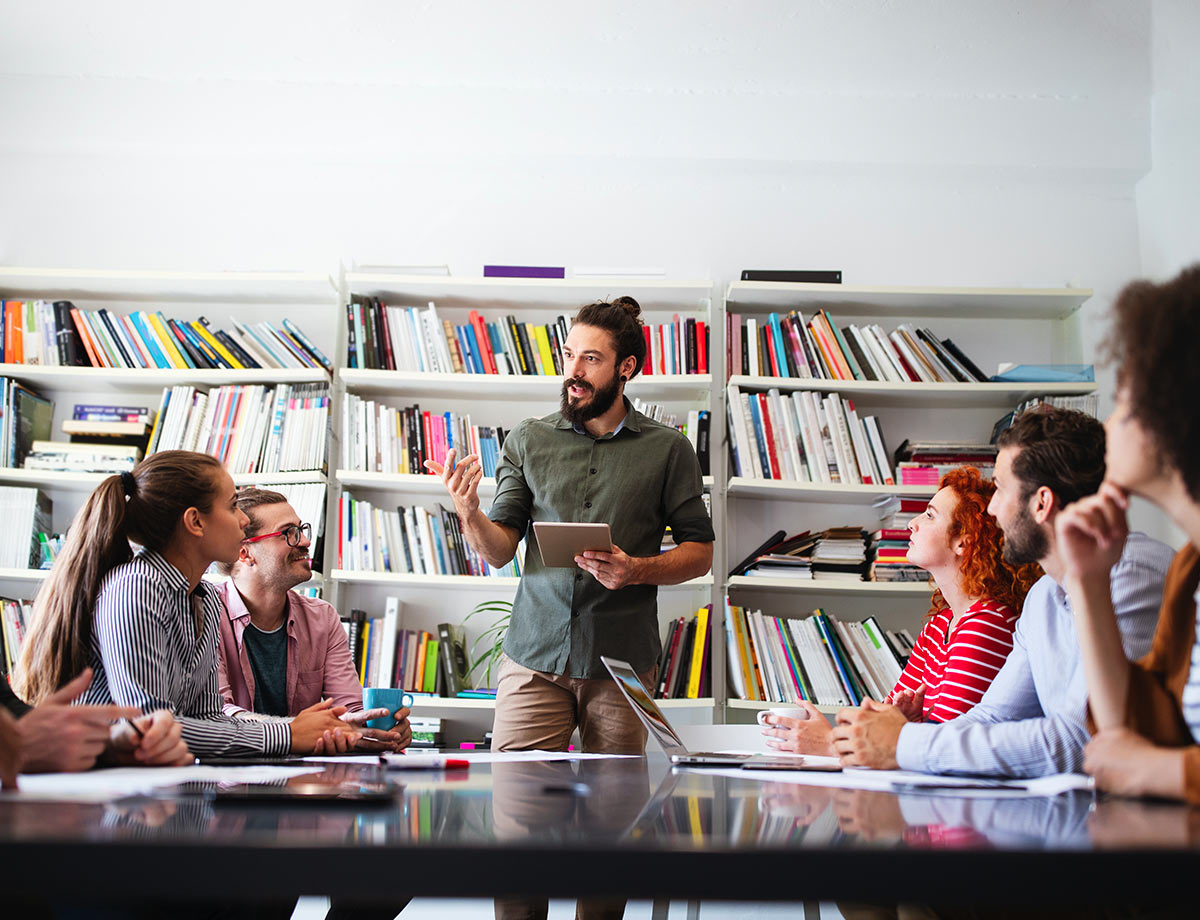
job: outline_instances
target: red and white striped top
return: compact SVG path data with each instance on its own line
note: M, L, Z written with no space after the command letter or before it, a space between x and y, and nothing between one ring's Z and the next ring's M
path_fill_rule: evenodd
M907 665L887 701L903 690L917 691L923 683L926 688L923 710L925 720L933 722L949 721L963 714L976 705L993 680L1012 649L1014 632L1018 616L1009 606L987 599L981 599L968 608L949 637L946 633L954 614L948 607L931 617L920 633Z

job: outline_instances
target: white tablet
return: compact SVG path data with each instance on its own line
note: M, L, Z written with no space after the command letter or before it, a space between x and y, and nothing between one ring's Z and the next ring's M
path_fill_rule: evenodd
M537 542L545 567L575 567L574 557L588 550L610 552L612 548L610 529L608 523L583 523L535 522L533 526Z

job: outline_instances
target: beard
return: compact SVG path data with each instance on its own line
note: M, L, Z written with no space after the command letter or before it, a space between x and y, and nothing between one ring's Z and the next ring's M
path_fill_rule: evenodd
M1048 553L1048 539L1045 533L1032 518L1027 508L1022 507L1018 517L1004 533L1003 560L1012 565L1021 565L1038 562Z
M564 380L561 393L560 412L564 419L576 426L581 426L586 422L603 415L612 407L620 393L621 383L615 371L609 383L597 390L590 384L577 378L568 378ZM591 400L585 404L581 404L580 400L569 395L570 386L578 386L591 391Z

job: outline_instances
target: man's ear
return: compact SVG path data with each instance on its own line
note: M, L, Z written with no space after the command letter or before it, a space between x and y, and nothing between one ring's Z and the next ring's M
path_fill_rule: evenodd
M1052 517L1060 508L1055 494L1048 486L1039 486L1030 498L1030 514L1037 523L1042 524L1048 523Z
M638 365L637 360L635 356L629 355L618 365L618 375L627 381L632 377Z
M241 544L236 562L246 566L254 566L255 560L251 548L246 544Z

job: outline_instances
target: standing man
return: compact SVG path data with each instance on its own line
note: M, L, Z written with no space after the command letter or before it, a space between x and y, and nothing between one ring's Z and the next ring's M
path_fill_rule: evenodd
M362 688L352 662L347 639L336 610L326 601L304 597L290 589L311 579L310 524L303 524L282 493L249 487L237 493L238 508L250 519L239 555L233 564L219 567L231 579L219 587L226 614L220 619L219 682L226 715L239 718L290 717L326 699L347 710L341 717L364 734L357 747L366 750L402 750L412 740L407 709L397 710L394 730L386 732L363 727L366 720L386 715L386 710L362 711ZM323 749L327 753L345 750L346 742L326 732Z
M1063 585L1067 568L1055 532L1055 521L1066 506L1097 491L1105 474L1105 433L1100 421L1082 413L1048 407L1024 413L1000 437L994 477L996 489L988 509L1005 533L1004 558L1014 564L1038 561L1046 573L1027 594L1014 636L1014 649L979 703L963 716L946 723L909 723L897 708L868 701L861 708L841 710L833 733L834 747L844 764L943 773L1025 777L1081 771L1086 731L1087 683L1070 603ZM1126 655L1135 661L1149 650L1172 552L1168 546L1141 533L1132 533L1111 573L1111 596Z
M638 303L623 296L612 303L596 302L579 309L563 348L564 379L559 413L520 422L504 442L495 499L488 515L481 512L477 489L483 471L476 455L425 465L444 479L469 543L494 567L511 561L523 536L529 545L500 664L493 741L497 750L565 749L578 726L584 751L643 754L647 734L600 662L601 654L627 660L650 686L660 652L656 597L658 585L677 584L706 573L711 567L714 532L702 498L702 478L698 460L686 436L635 411L622 392L643 365L646 347ZM609 523L614 544L611 553L589 551L575 558L578 569L545 567L531 525L535 521ZM677 545L673 550L658 552L667 525Z

